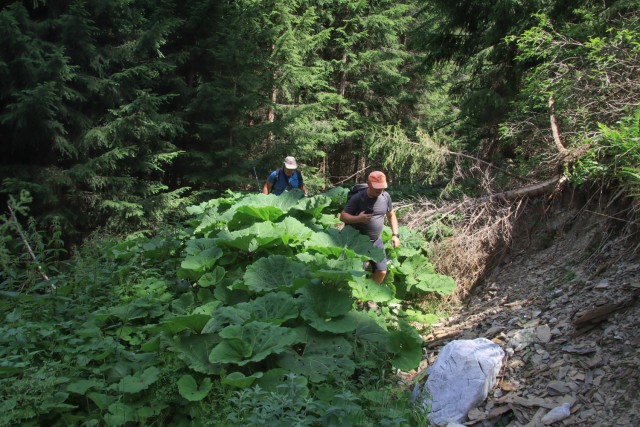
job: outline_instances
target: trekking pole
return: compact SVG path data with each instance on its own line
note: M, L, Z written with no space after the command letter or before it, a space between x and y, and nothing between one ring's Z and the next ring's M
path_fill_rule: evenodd
M262 191L260 189L260 185L259 181L255 167L255 165L253 168L255 177L256 179L258 190L258 192Z

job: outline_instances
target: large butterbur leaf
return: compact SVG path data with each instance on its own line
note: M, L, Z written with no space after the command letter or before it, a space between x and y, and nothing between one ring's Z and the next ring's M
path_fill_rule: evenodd
M407 290L415 292L415 288L424 292L436 292L442 295L447 295L452 293L455 289L455 282L452 277L435 273L434 269L430 262L424 257L416 255L405 260L399 268L400 272L405 275L405 281L407 285Z
M194 314L177 316L173 316L163 319L159 325L154 325L149 327L149 330L154 331L164 331L169 332L172 334L176 334L188 329L192 330L198 333L200 333L210 318L210 316L202 313L196 313Z
M288 212L294 206L303 195L297 192L286 192L279 196L259 194L253 194L246 197L237 202L231 209L222 215L222 219L227 220L231 229L236 229L247 225L256 220L269 221L275 221Z
M301 315L309 324L312 327L318 331L324 332L341 333L353 331L356 325L354 319L349 313L353 304L353 300L349 292L331 285L319 284L311 284L301 289L299 300Z
M121 402L117 402L112 404L108 406L109 412L103 416L107 426L114 427L119 426L123 426L129 423L135 422L139 420L136 406L127 405Z
M279 325L290 319L298 317L299 313L296 301L292 296L284 292L272 292L249 302L237 304L237 308L251 313L251 319L274 324Z
M364 301L386 302L394 298L394 291L387 286L378 283L369 277L355 277L349 281L349 285L352 289L353 297L359 300Z
M202 400L205 398L212 388L212 384L211 379L207 377L203 379L201 385L198 385L195 379L190 375L182 375L177 383L180 395L189 401L193 402Z
M389 351L393 354L392 363L394 367L403 371L408 371L417 368L422 359L422 339L416 330L405 323L401 322L401 329L390 333L388 345Z
M315 233L310 228L306 227L303 223L296 219L291 217L287 217L281 222L275 224L276 233L280 236L283 244L288 245L297 242L304 242Z
M214 239L201 238L189 240L187 243L186 251L187 255L181 264L181 268L198 272L204 272L211 268L215 263L223 254L222 250L217 246Z
M298 201L296 205L291 210L297 210L305 213L317 219L321 217L324 209L331 204L331 198L321 195L316 195L316 196L304 198Z
M346 226L342 230L334 229L329 229L314 233L306 243L307 248L317 251L326 255L331 255L337 257L358 257L373 260L377 262L381 261L384 257L384 252L380 249L373 246L368 237L360 233L353 228Z
M246 376L242 373L237 371L230 373L222 379L222 383L235 387L240 388L246 388L251 386L257 379L262 378L263 374L262 372L256 372L249 376Z
M154 366L147 368L143 371L135 374L126 376L120 380L117 384L114 384L108 388L119 393L136 393L146 389L159 379L160 370L157 367Z
M434 273L431 274L427 273L420 276L420 281L415 286L419 289L425 292L436 292L441 295L448 295L454 292L456 287L455 280L450 276Z
M220 332L220 337L224 339L209 353L209 360L213 363L230 363L242 366L248 363L261 361L270 355L280 353L296 342L297 334L291 329L263 322L251 322L244 325L232 325L227 327Z
M244 283L249 290L258 293L264 293L276 290L287 290L291 291L295 290L296 283L296 279L308 276L309 272L305 264L290 259L280 255L270 255L272 256L260 259L248 267L244 275Z
M421 233L410 229L404 226L400 226L399 229L400 241L403 243L397 248L398 256L405 258L421 254L424 250L426 243L425 239ZM391 230L389 227L385 227L385 232L388 232L388 237L391 238Z
M254 224L249 227L235 231L223 231L219 233L217 240L219 245L223 246L234 247L245 252L254 252L262 247L272 243L281 241L281 231L276 228L272 222L260 222Z
M354 312L353 317L356 323L356 327L352 335L353 341L356 346L375 348L380 352L386 352L389 339L389 332L382 327L378 322L376 315L372 312Z
M209 287L214 286L217 284L225 277L226 271L223 267L217 265L214 270L206 273L200 277L197 283L200 287Z
M319 335L312 335L308 340L301 355L292 350L286 352L279 358L278 365L295 373L306 377L313 382L321 382L330 378L345 378L353 374L355 367L355 363L351 360L352 348L351 343L342 337L326 337Z
M217 334L191 334L176 337L171 344L170 348L177 356L181 360L193 371L205 374L219 374L221 371L221 366L209 361L209 354L211 349L221 341Z
M231 325L241 325L248 321L252 318L252 314L249 310L236 306L223 306L225 307L220 307L214 311L209 321L206 323L201 332L204 333L217 333L225 327Z

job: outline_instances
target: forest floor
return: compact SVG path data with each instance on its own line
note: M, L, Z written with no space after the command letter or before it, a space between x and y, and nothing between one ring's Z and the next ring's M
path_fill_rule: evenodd
M420 373L435 361L441 348L451 340L484 337L500 345L506 354L497 384L480 407L470 410L466 426L542 426L541 418L553 408L567 402L571 404L571 416L554 424L568 426L640 426L640 274L640 259L637 255L637 235L634 243L617 235L607 217L582 210L567 208L553 213L533 226L522 225L514 234L513 244L499 264L474 287L458 311L435 327L426 338L427 357L416 374Z

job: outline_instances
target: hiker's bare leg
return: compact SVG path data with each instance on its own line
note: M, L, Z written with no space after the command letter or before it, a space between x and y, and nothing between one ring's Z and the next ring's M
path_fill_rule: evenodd
M376 281L378 283L382 283L385 277L387 272L384 270L377 270L371 275L372 279Z

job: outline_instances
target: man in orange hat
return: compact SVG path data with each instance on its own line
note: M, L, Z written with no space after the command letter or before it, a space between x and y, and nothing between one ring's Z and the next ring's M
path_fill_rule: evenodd
M389 221L392 232L391 243L395 249L400 245L398 223L392 204L391 196L385 191L387 184L385 173L378 171L369 173L366 189L356 193L350 198L340 216L340 220L346 224L354 227L361 233L369 237L374 246L385 250L381 237L385 215ZM387 260L386 256L381 262L371 262L374 268L372 278L379 283L383 281L387 272Z

